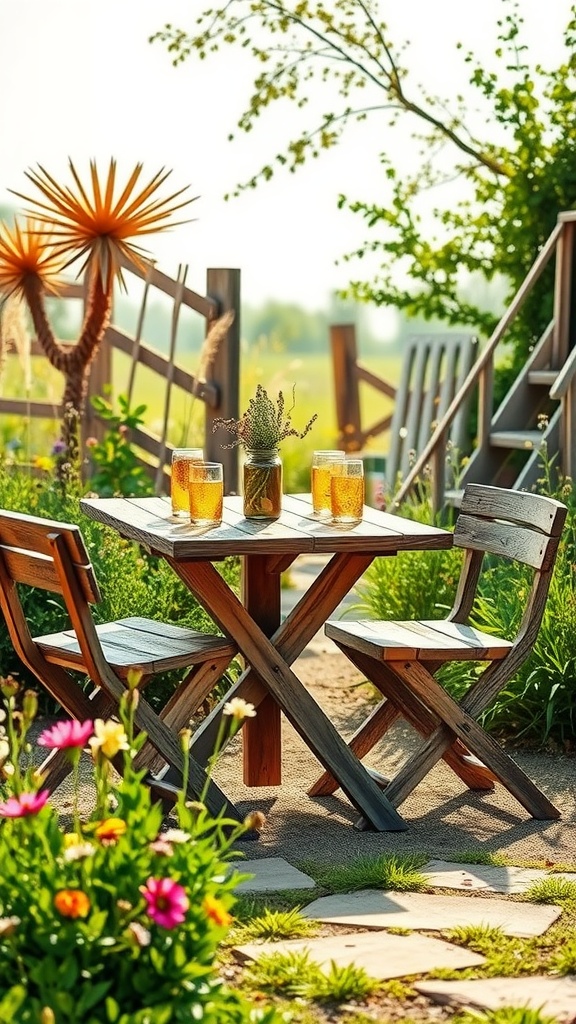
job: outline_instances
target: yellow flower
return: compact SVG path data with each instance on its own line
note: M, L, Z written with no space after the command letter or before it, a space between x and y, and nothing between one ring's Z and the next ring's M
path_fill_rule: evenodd
M221 901L211 896L206 896L203 901L203 908L208 917L219 927L228 927L231 923L233 919L224 906Z
M111 817L102 821L95 827L95 836L101 841L103 845L109 845L115 843L120 837L126 833L127 827L126 823L123 819Z
M48 456L35 456L34 460L34 464L35 468L39 469L46 472L51 472L53 468L53 460Z
M107 758L113 758L121 750L127 750L129 747L128 738L121 723L116 722L112 720L104 721L101 718L94 721L94 734L89 741L93 757L96 758L100 750Z

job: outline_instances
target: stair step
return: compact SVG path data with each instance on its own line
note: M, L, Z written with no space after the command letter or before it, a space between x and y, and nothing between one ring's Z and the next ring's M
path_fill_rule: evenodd
M528 383L534 385L542 385L550 387L554 384L558 376L559 370L541 369L536 370L532 370L528 372Z
M527 430L525 431L502 431L491 433L489 439L491 447L534 450L539 448L543 440L543 433L539 430Z

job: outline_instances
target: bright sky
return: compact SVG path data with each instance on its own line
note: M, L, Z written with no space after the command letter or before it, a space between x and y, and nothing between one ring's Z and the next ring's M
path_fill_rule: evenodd
M104 168L112 155L126 171L139 160L150 178L162 165L173 170L170 181L175 189L187 184L200 198L192 207L195 222L175 229L170 235L151 237L150 249L162 270L174 276L179 262L190 264L188 285L203 292L206 266L241 267L243 299L253 303L270 297L323 309L333 289L346 283L347 269L333 266L336 258L363 239L362 221L335 209L339 192L379 198L378 144L376 121L351 135L349 141L296 175L281 172L272 182L226 203L223 194L273 156L271 143L280 143L286 134L277 114L261 120L260 129L227 142L252 79L245 61L231 49L204 62L190 60L174 69L164 46L148 44L148 37L168 23L192 29L195 17L209 4L208 0L0 0L0 137L2 141L0 203L15 203L6 189L29 190L23 171L39 163L58 178L69 155L83 172L92 157ZM503 10L501 0L404 0L400 3L380 0L380 8L397 38L412 40L408 65L415 70L414 79L447 96L466 81L454 43L459 40L478 53L492 53L496 20ZM546 64L557 59L571 0L520 0L532 54Z

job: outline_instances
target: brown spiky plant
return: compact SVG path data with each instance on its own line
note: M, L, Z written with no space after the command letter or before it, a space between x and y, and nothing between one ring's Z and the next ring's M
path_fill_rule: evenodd
M194 199L183 198L184 188L163 198L158 193L171 172L161 170L145 184L139 183L143 165L137 163L124 185L117 188L116 163L112 158L105 180L101 181L96 162L90 161L90 186L83 184L73 164L69 161L72 185L60 185L42 166L25 174L41 195L36 197L15 193L29 205L29 218L23 226L17 220L13 228L0 224L0 294L22 296L28 306L38 340L51 365L64 375L62 436L71 451L78 450L79 425L84 409L90 367L110 321L114 282L118 279L122 285L122 259L127 259L142 269L147 265L146 252L130 240L175 226L172 215ZM78 340L73 344L62 344L55 336L47 316L45 293L58 294L62 270L79 259L83 260L79 273L86 272L87 293L84 319Z

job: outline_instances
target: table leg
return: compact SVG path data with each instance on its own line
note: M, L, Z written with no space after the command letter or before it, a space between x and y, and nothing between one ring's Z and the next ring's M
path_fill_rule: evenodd
M337 779L350 800L376 829L397 831L406 829L407 825L358 760L319 706L290 668L279 652L262 632L213 566L206 562L191 562L177 564L177 570L201 603L225 632L233 638L257 675L277 701L288 718L320 761ZM294 635L291 640L297 647L297 640Z
M297 605L282 623L270 639L288 665L294 662L371 563L374 556L363 554L336 554L312 583ZM231 688L225 697L195 731L192 747L195 757L205 765L213 749L219 732L222 709L227 700L238 696L258 707L268 692L252 669L248 668ZM174 570L194 592L194 587L187 575L185 565L171 561ZM277 559L271 559L271 563L278 572Z
M243 729L243 772L245 784L249 786L276 786L281 784L281 713L278 704L270 694L266 692L264 698L258 703L258 719L246 719ZM281 611L280 573L269 571L269 559L265 556L243 557L242 578L242 598L244 606L266 636L271 637L280 625Z

